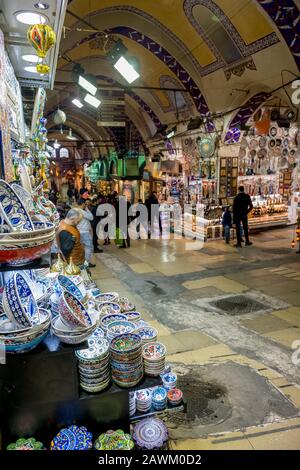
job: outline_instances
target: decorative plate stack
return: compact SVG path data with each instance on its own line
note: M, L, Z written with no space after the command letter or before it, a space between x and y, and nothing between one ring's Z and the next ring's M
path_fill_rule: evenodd
M102 302L98 304L98 309L100 314L100 318L102 318L107 315L121 313L121 308L117 303L111 302Z
M153 390L152 395L152 404L154 409L158 411L164 410L167 406L167 392L165 388L160 386L158 386Z
M156 450L163 449L166 447L168 440L168 430L164 423L160 419L154 418L147 418L142 420L134 426L132 437L136 446L140 450Z
M124 312L124 313L126 316L128 321L136 323L140 321L141 319L141 313L139 312L132 311L128 312Z
M174 373L170 372L162 375L162 379L163 385L165 389L170 390L176 388L177 382L177 375Z
M110 430L105 433L100 435L97 439L94 444L94 448L97 450L104 450L108 451L113 450L130 450L134 448L134 443L130 435L125 433L121 430L114 431Z
M100 325L103 330L105 334L110 323L118 321L127 321L127 317L124 314L118 313L114 314L105 315L102 319L101 318Z
M2 308L5 315L2 319L0 326L0 349L5 348L6 353L22 353L30 350L36 347L47 335L50 327L50 317L48 311L39 308L27 281L20 273L16 272L7 282L4 289L2 300Z
M118 299L118 303L121 309L121 312L130 312L135 310L135 305L131 302L130 302L128 298L124 297L122 297Z
M169 390L167 394L168 401L170 405L174 406L178 406L181 402L183 397L183 394L181 390L177 388L172 388L174 389Z
M142 343L145 344L149 343L156 342L157 338L157 330L152 327L148 326L143 326L137 330L137 334L141 337Z
M127 333L115 337L111 342L110 347L112 378L115 383L121 387L127 388L136 386L139 383L143 376L142 345L140 337L136 334L132 333Z
M147 389L145 389L135 392L136 400L136 408L139 412L144 413L148 412L151 408L152 404L152 395L151 390Z
M13 189L7 182L0 180L0 222L1 226L0 241L0 263L6 263L12 265L20 265L31 262L49 252L55 236L55 225L50 222L33 221L20 198Z
M84 426L80 427L73 425L66 428L62 429L53 439L51 443L50 450L65 450L69 451L74 450L81 450L79 451L90 450L92 447L92 433L88 432Z
M80 385L85 392L96 393L102 391L109 385L110 381L109 345L108 341L104 338L98 337L91 337L88 341L89 346L88 349L80 350L76 350L76 356L78 360L78 365L80 380Z
M117 302L118 297L119 297L118 293L114 292L110 292L108 293L101 293L95 296L95 300L100 303L109 302L114 303L112 302Z
M166 349L164 345L155 341L154 343L150 343L143 346L143 353L142 351L144 366L144 370L146 375L153 377L159 376L165 369L165 363Z
M136 412L136 397L135 392L129 392L129 416L132 417Z
M131 322L123 320L119 321L115 321L108 324L106 334L108 341L111 342L113 338L119 335L129 333L133 333L135 330L135 324Z

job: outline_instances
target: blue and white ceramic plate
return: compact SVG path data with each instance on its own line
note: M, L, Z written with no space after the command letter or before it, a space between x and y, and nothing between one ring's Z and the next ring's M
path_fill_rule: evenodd
M16 231L33 231L34 227L31 219L23 204L20 199L7 182L0 180L0 213L4 218L11 230Z
M148 326L140 328L137 331L137 333L141 338L143 342L154 341L156 341L157 337L157 331L155 328Z
M3 299L3 305L5 312L9 319L24 327L29 327L37 323L39 319L38 316L38 308L35 299L29 286L24 277L19 273L15 273L7 282L4 290Z

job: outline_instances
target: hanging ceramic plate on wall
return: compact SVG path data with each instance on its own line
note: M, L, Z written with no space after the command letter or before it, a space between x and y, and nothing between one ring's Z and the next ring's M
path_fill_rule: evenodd
M295 163L295 157L291 156L289 156L288 161L289 165L294 165Z
M282 143L284 147L288 147L290 140L288 138L284 138Z
M282 137L283 135L283 129L281 127L277 127L277 137Z
M269 134L271 137L275 137L277 134L277 127L273 126L270 128Z
M298 127L294 126L292 126L291 128L290 126L289 133L289 134L291 138L295 138L295 137L299 130Z
M249 144L249 148L252 149L256 149L258 145L258 141L255 139L251 139L250 143Z
M257 152L259 153L257 154L259 159L264 159L267 155L267 150L265 149L261 149Z
M279 166L282 168L286 166L287 166L288 162L288 159L285 157L281 158L281 159L279 163Z
M289 136L289 128L284 128L283 133L284 136L287 137Z
M259 140L259 147L263 148L264 147L267 145L267 137L263 136L261 136Z
M277 156L281 156L281 148L279 147L274 147L273 152L274 155Z
M288 148L283 148L282 151L282 153L281 153L283 157L287 157L289 155L289 151Z
M240 144L241 148L247 148L248 144L248 142L246 138L244 136L241 140L241 143Z
M240 148L239 153L239 158L244 158L246 155L246 149L244 148Z
M291 149L289 152L290 156L295 156L296 150L295 149Z
M202 138L198 143L199 152L202 158L209 158L213 156L215 149L215 143L212 139L208 138Z
M256 149L255 151L254 149L250 151L250 157L253 158L256 156Z
M295 139L289 138L289 145L288 143L289 148L295 148L296 144Z
M269 142L268 146L270 147L268 148L274 148L276 144L276 143L275 139L270 139Z
M278 138L276 140L276 146L279 147L282 145L282 140Z

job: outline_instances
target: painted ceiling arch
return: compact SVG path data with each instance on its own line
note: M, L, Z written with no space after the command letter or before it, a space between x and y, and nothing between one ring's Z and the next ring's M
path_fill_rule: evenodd
M230 121L229 128L234 128L240 125L246 124L250 118L255 112L271 95L271 93L263 91L255 94L244 103L239 110Z

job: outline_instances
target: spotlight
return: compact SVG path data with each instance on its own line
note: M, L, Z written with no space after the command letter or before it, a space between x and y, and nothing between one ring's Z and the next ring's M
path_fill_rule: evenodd
M69 127L69 132L67 136L67 139L72 140L77 140L76 137L74 137L72 133L72 129L70 128Z
M53 146L55 149L59 149L61 145L60 144L56 138L55 141L53 145Z
M73 101L71 102L79 108L82 108L84 106L81 102L80 100L75 98L76 99L71 100Z
M126 58L122 56L119 59L114 65L114 67L126 80L130 85L132 83L140 77L139 73L135 70L133 66L128 62Z
M95 95L97 91L97 87L92 83L93 79L93 76L91 79L86 75L85 77L81 75L79 75L78 82L78 84L90 94L94 96ZM87 79L88 78L90 79Z
M102 102L95 97L89 94L86 94L85 98L84 96L84 101L85 101L92 106L96 108L98 108Z

